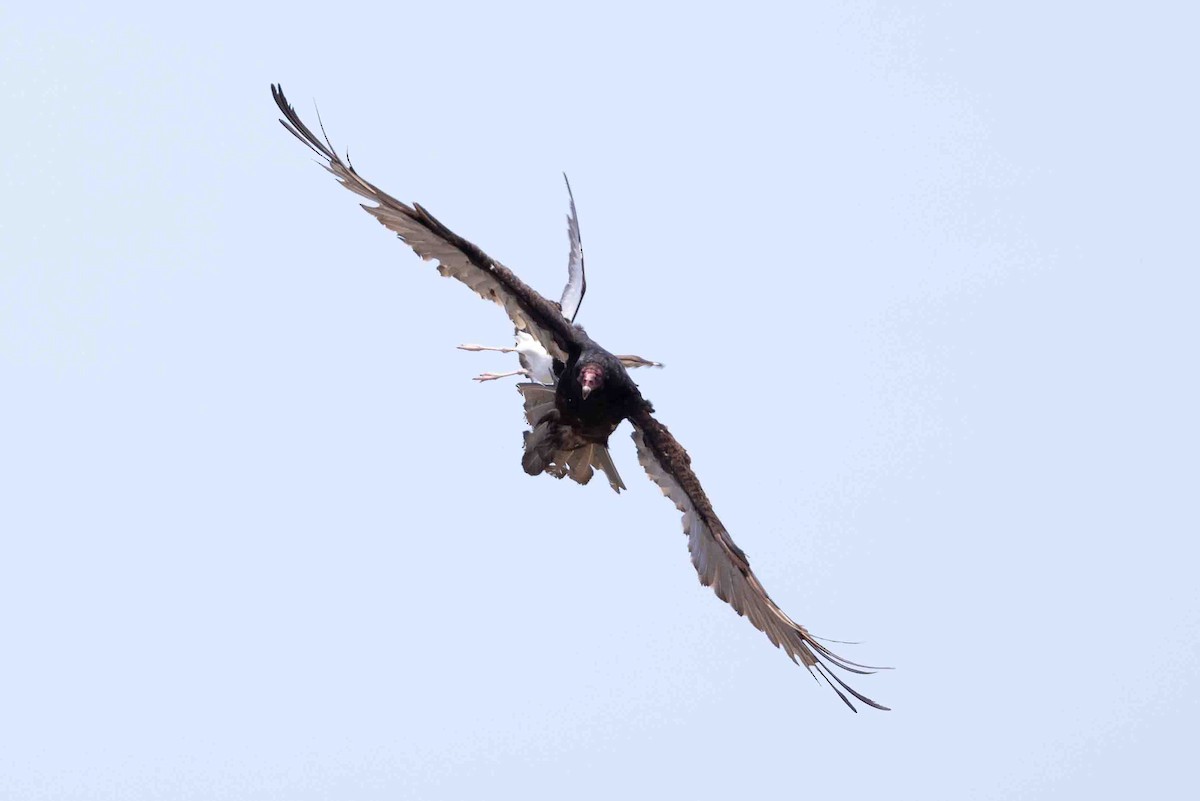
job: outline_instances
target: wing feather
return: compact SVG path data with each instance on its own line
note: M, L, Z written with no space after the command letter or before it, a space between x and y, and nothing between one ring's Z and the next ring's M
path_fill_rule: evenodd
M804 665L819 680L824 680L852 710L857 711L847 694L861 702L877 709L888 709L848 686L832 668L859 674L868 674L880 669L855 663L838 656L788 616L774 603L750 568L747 556L734 542L714 511L690 465L690 457L669 431L650 414L649 410L642 410L630 418L634 426L633 436L639 460L649 477L676 506L681 513L689 550L701 584L712 587L716 595L765 634L774 645L781 648L792 660Z
M586 291L586 279L580 231L575 203L569 182L564 172L564 176L570 201L570 213L568 217L568 231L570 246L568 268L568 282L564 289L560 302L563 316L570 321L574 321Z
M571 350L579 347L579 334L556 306L527 285L509 270L473 244L455 234L418 204L407 205L360 177L348 160L344 161L337 155L321 127L322 137L318 138L299 117L286 98L280 86L272 84L272 94L285 119L279 120L284 127L325 161L324 167L336 177L343 186L377 205L363 205L380 223L395 233L424 260L437 259L439 273L459 280L484 299L493 301L503 308L517 328L526 330L555 358L566 361Z

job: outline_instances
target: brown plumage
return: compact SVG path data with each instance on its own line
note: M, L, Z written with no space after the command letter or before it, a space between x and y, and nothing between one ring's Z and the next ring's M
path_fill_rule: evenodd
M458 279L482 297L501 306L519 329L527 331L552 357L566 364L555 386L520 384L531 429L527 432L522 467L531 474L569 475L585 484L596 468L605 472L616 489L620 479L607 456L607 439L622 420L630 420L639 461L650 477L681 511L693 563L703 585L712 587L718 597L747 619L792 659L826 682L851 709L857 711L848 695L876 709L887 709L848 686L835 669L863 675L878 670L837 656L776 606L752 571L745 553L733 542L691 468L688 453L653 415L653 408L629 376L621 359L605 350L563 316L558 305L547 300L474 245L453 233L419 205L410 206L383 192L359 176L350 163L338 157L326 138L319 138L300 120L278 86L271 86L274 99L285 118L280 123L326 161L326 167L346 188L379 205L362 207L397 234L423 259L438 259L440 274Z

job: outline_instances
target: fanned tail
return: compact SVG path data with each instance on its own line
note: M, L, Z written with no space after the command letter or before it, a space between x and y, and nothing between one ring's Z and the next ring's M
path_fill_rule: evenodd
M612 489L618 493L626 488L612 460L606 444L586 440L572 427L562 423L555 401L555 386L536 383L521 383L516 386L523 396L526 418L532 429L525 433L522 467L530 476L545 472L557 478L569 477L580 484L588 484L597 469L604 473Z

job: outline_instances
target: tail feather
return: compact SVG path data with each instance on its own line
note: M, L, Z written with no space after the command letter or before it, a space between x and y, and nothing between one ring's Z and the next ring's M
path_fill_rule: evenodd
M545 472L561 479L566 473L566 465L556 460L556 455L560 452L559 443L563 427L556 418L557 412L542 420L531 430L524 433L524 453L522 457L522 466L527 474L536 475Z
M595 446L591 444L587 444L564 454L569 477L580 484L588 484L594 473L591 463L592 459L592 452Z
M608 446L596 445L593 449L591 460L592 466L597 468L605 474L613 490L618 493L622 490L627 488L623 482L611 457Z
M523 396L526 419L533 429L526 432L522 462L523 469L532 476L545 472L557 478L569 477L580 484L588 484L597 469L604 473L614 491L619 492L626 488L617 471L606 444L587 440L570 426L563 424L554 400L556 389L552 386L535 383L521 383L516 386Z

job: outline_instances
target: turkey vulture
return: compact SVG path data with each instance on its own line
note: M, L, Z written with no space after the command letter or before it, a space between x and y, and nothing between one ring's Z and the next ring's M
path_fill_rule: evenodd
M514 331L514 347L485 346L474 344L458 345L459 349L472 352L489 351L505 353L517 353L522 369L501 373L483 373L473 378L480 383L513 376L522 375L542 384L554 384L563 366L561 362L554 362L547 351L527 332L517 327ZM559 303L561 312L567 320L574 322L586 291L586 278L583 252L576 208L569 181L564 173L569 199L568 233L570 245L568 265L568 280ZM617 355L626 367L662 367L662 364L636 355Z
M554 385L528 384L520 385L531 430L526 432L522 466L531 476L546 472L559 477L576 472L590 474L592 464L582 454L606 449L608 438L623 419L631 422L639 463L680 512L693 563L703 585L712 587L717 596L768 636L771 642L830 686L851 710L858 711L848 696L877 709L887 709L849 686L837 671L868 675L878 669L841 658L787 615L773 602L751 569L747 558L721 523L691 466L688 453L653 415L653 408L630 378L620 359L599 345L563 314L563 309L531 289L511 271L445 226L418 204L407 205L360 177L348 160L338 157L327 137L318 138L300 119L278 85L272 85L273 98L284 117L281 124L323 159L324 165L345 187L375 204L362 206L425 260L437 259L439 273L458 279L483 298L500 304L518 330L526 332L550 357L564 365Z
M518 385L526 401L526 412L531 425L543 417L543 403L553 404L557 379L566 365L552 356L530 333L519 326L514 326L514 347L496 347L476 345L458 345L459 349L475 352L492 351L518 354L521 369L504 373L483 373L473 379L480 383L521 374L530 378L536 383ZM570 214L567 219L570 245L568 268L568 281L558 305L565 319L574 322L586 290L586 279L582 246L575 203L569 182L564 174L570 202ZM605 444L593 443L571 452L570 457L552 472L558 477L569 476L578 483L588 484L596 467L605 474L613 490L618 493L626 488ZM625 367L662 366L662 364L634 355L617 355Z

